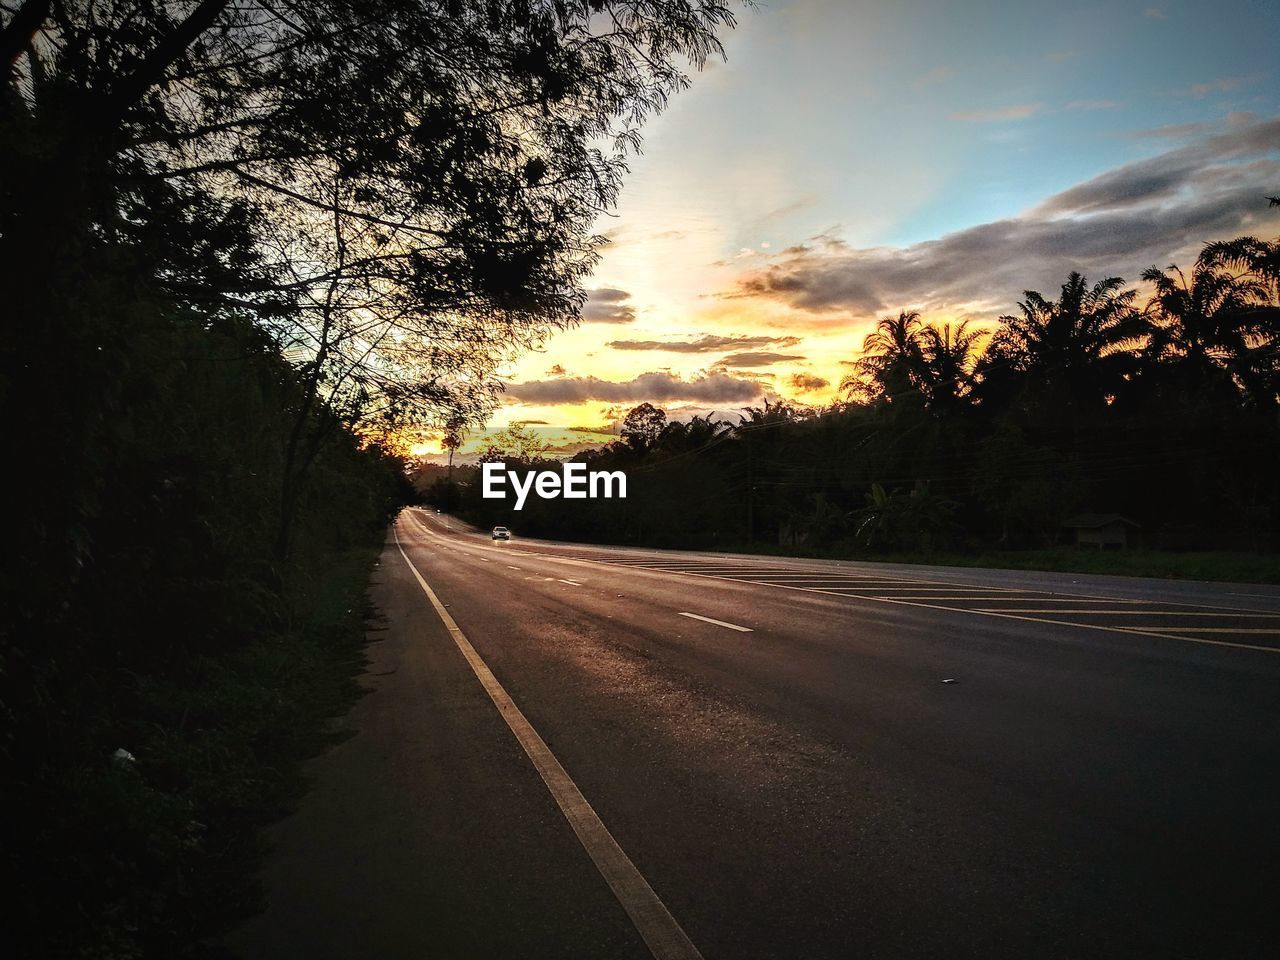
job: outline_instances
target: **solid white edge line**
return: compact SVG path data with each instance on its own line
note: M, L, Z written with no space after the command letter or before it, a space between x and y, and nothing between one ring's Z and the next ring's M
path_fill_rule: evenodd
M755 632L750 628L688 612L679 612L678 615L737 631L742 632Z
M393 523L392 530L397 547L410 570L442 621L468 664L541 777L582 845L630 918L656 960L702 960L702 956L669 911L613 837L569 775L478 654L406 553Z

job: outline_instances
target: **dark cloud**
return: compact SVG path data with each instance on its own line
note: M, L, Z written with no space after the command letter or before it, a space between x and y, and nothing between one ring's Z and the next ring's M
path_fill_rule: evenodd
M696 340L688 341L626 340L609 341L606 346L620 350L643 351L660 351L682 353L714 352L726 349L745 349L769 346L793 346L800 342L800 338L791 336L781 337L755 336L724 336L706 335Z
M1030 215L1088 214L1108 210L1151 205L1177 199L1184 192L1193 194L1213 189L1233 172L1220 166L1280 153L1280 117L1268 121L1248 123L1243 128L1207 138L1199 142L1112 170L1049 198L1032 211Z
M656 402L683 400L714 404L745 402L756 399L762 394L759 386L750 380L718 372L686 380L677 375L664 372L649 372L623 382L609 381L594 377L577 377L509 384L506 395L516 400L527 403L552 405L577 403L594 400L613 403Z
M790 386L802 392L815 391L828 387L830 384L827 379L813 375L801 373L797 373L790 376L787 381Z
M797 361L807 359L801 355L791 355L772 352L743 352L726 356L717 362L717 366L733 368L746 368L769 365L784 362Z
M547 376L564 376L567 372L563 366L559 364L555 364L547 370Z
M1234 124L1227 132L1116 169L1055 195L1019 217L978 225L934 240L900 248L856 248L830 236L814 238L808 248L782 254L767 267L745 275L727 297L767 297L816 314L846 313L868 316L899 309L1008 310L1027 288L1051 292L1073 268L1095 278L1117 274L1135 281L1142 268L1190 259L1204 242L1248 232L1274 236L1280 217L1266 212L1260 199L1261 184L1280 182L1280 118Z
M602 323L629 323L635 320L636 315L633 307L626 303L630 298L630 294L626 291L614 288L598 288L588 291L588 300L582 309L581 314L584 321Z

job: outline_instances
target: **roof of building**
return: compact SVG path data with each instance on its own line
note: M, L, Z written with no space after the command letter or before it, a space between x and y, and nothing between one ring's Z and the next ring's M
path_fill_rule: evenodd
M1079 529L1097 529L1115 523L1123 523L1135 528L1141 528L1140 524L1121 515L1113 513L1082 513L1069 518L1062 523L1064 527Z

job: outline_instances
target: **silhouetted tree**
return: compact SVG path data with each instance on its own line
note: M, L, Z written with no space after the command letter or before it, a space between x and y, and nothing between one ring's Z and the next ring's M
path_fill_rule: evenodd
M40 318L13 348L16 396L35 396L51 372L30 358L55 355L57 343L77 332L84 270L113 269L125 286L139 276L177 309L254 318L295 364L304 387L284 452L278 543L283 554L309 466L340 426L381 438L458 414L478 423L495 404L497 365L576 320L601 242L591 227L616 198L627 152L639 145L639 126L687 82L679 64L698 66L720 50L714 31L733 22L728 8L714 0L617 0L572 5L548 0L293 0L287 5L208 0L187 5L28 2L5 13L3 50L11 69L0 106L0 256L18 315ZM111 253L119 242L147 256L145 265Z
M1174 265L1163 271L1153 267L1143 273L1143 278L1155 288L1145 311L1154 319L1146 352L1151 358L1184 372L1179 386L1184 389L1238 385L1256 393L1266 372L1257 370L1257 343L1262 336L1259 307L1269 293L1261 280L1235 275L1215 265L1213 256L1200 256L1189 279Z
M924 362L922 337L923 329L919 313L903 311L896 316L886 316L880 320L875 330L864 339L861 356L853 363L854 372L841 381L841 390L860 400L901 401L918 389L920 372Z
M921 362L918 367L920 384L927 408L938 413L954 412L967 404L973 389L979 344L986 335L983 331L971 329L968 320L953 328L949 322L940 329L929 324L922 331Z
M462 444L465 434L465 420L460 414L454 413L446 421L442 438L442 447L448 452L448 475L451 480L455 453Z
M1230 240L1213 242L1206 245L1200 259L1209 266L1242 269L1268 285L1272 304L1280 306L1280 239L1268 242L1248 235Z
M626 414L619 429L620 440L637 453L642 454L655 447L668 426L667 416L666 412L646 402L635 407Z
M1090 287L1082 275L1072 271L1054 302L1035 291L1027 291L1016 315L1001 316L1001 327L995 332L977 371L984 381L983 393L990 402L1007 403L1020 393L1038 401L1041 410L1092 411L1108 402L1121 389L1124 376L1135 368L1134 356L1126 350L1138 344L1147 332L1147 322L1134 307L1137 291L1125 289L1121 278L1107 278Z
M478 457L479 462L511 462L521 464L529 464L542 459L551 445L518 422L490 436L480 450Z

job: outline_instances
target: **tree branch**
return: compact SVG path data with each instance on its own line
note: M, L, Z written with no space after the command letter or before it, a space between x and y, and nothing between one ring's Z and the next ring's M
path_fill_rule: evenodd
M202 0L174 31L160 41L132 72L123 77L111 89L94 120L99 129L107 128L116 122L146 94L147 90L160 81L166 69L173 64L200 35L210 28L228 4L228 0Z
M52 0L27 0L17 11L11 20L0 32L0 54L6 67L11 67L31 42L42 24L48 15Z

